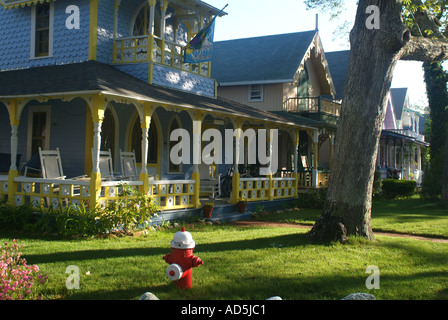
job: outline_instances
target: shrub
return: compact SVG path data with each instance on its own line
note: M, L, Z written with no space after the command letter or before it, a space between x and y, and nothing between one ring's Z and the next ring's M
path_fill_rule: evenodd
M323 209L325 203L327 191L326 187L321 189L313 190L309 190L308 192L304 193L300 193L298 194L298 198L296 201L296 206L302 208L306 208Z
M382 185L383 191L386 197L392 198L399 197L406 197L410 196L415 193L416 187L416 180L402 180L390 179L386 179L382 181Z
M5 243L3 247L0 246L1 251L0 262L0 300L12 300L25 298L31 294L31 290L37 279L37 284L44 284L48 277L37 274L39 271L38 265L28 266L25 258L21 258L22 253L20 251L24 244L18 244L18 240L13 240L12 244Z
M382 189L382 185L381 172L377 171L375 171L374 178L372 195L374 196L372 197L378 197L381 193Z
M83 205L75 206L70 205L64 208L60 207L56 208L50 207L45 210L38 209L28 206L12 207L5 203L0 203L0 228L16 230L42 234L57 234L64 237L77 236L92 236L105 234L114 231L120 230L126 233L130 233L152 217L156 215L159 210L159 206L155 204L151 197L144 195L140 192L129 187L124 184L121 188L119 199L104 208L97 208L89 210Z

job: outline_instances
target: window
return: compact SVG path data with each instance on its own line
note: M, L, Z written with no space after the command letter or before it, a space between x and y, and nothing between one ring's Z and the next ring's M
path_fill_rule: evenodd
M255 101L253 102L259 101L263 101L263 86L261 85L251 85L249 89L249 101Z
M46 57L52 56L53 24L53 3L44 3L32 7L32 24L31 37L31 58L35 58Z
M27 155L27 159L30 159L34 154L38 153L39 146L42 150L49 149L50 143L50 106L37 106L35 107L30 107L28 117L28 132Z

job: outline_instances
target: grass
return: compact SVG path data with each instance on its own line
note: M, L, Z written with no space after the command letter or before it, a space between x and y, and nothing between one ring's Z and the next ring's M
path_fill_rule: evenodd
M444 208L436 202L428 199L412 198L411 199L377 200L373 201L372 214L372 227L374 231L380 231L414 235L437 238L448 238L448 210ZM316 220L323 212L319 209L301 209L298 211L285 211L279 214L264 216L260 216L256 219L307 225L313 225Z
M448 299L448 244L379 235L374 243L360 239L352 239L344 245L337 243L323 245L310 243L306 237L307 230L298 228L240 227L229 224L211 226L196 224L186 226L196 241L195 253L205 264L193 270L193 288L189 291L181 291L166 278L165 273L167 265L161 258L170 251L169 244L177 230L154 231L140 237L70 240L34 238L0 231L0 241L5 242L17 237L26 245L22 250L28 264L37 264L42 272L49 276L49 282L34 294L33 298L78 300L83 299L114 299L135 300L144 293L150 291L163 300L203 299L207 300L258 299L263 300L271 296L280 296L285 300L296 300L319 299L338 300L353 292L365 292L373 294L377 299L423 300ZM391 224L394 231L413 232L446 236L446 212L426 201L379 202L374 205L373 225L379 227ZM310 223L321 213L317 210L300 210L262 217L271 220ZM76 265L80 271L80 290L67 290L65 283L67 278L66 267ZM365 270L370 265L378 266L380 271L380 289L366 289L366 280L369 275ZM428 209L417 215L417 208ZM408 204L408 211L400 208ZM433 224L438 231L431 231ZM392 219L395 214L401 218Z

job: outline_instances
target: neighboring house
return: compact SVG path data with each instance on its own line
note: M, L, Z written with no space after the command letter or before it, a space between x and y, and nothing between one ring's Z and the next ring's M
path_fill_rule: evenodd
M422 154L421 149L429 145L422 134L424 117L422 114L412 109L409 100L409 92L408 88L391 88L387 100L386 113L380 140L377 162L377 170L381 172L382 178L397 178L411 180L416 180L419 185L422 181ZM326 52L332 75L335 80L335 85L338 90L338 99L342 99L343 90L348 64L350 51Z
M293 111L316 111L318 99L307 99L308 94L316 97L334 92L319 39L312 33L307 34L308 46L295 56L299 60L290 80L301 85L283 85L276 113L267 112L268 108L254 108L253 101L237 102L217 97L215 80L211 77L212 63L184 64L182 60L183 48L219 10L199 0L80 0L75 2L67 0L2 0L0 12L0 152L7 155L9 170L0 177L0 196L11 204L31 204L39 206L77 204L84 202L91 206L103 206L119 198L118 187L123 181L104 181L100 169L100 150L111 150L113 171L121 172L120 151L135 151L140 174L135 179L125 182L152 196L164 210L199 207L202 180L211 176L200 171L204 165L191 160L201 159L200 151L190 145L182 150L182 156L192 161L176 162L169 157L179 143L171 141L170 136L177 129L185 129L191 134L199 136L206 129L213 128L222 133L227 129L236 130L236 137L245 128L278 129L285 138L279 153L291 155L287 160L289 175L282 177L267 176L254 178L240 177L238 166L234 165L232 204L242 197L252 202L295 197L298 183L298 155L290 151L299 148L299 138L305 132L314 138L312 151L316 154L324 129L328 135L333 135L333 126L311 118L304 122L283 115L281 106L291 97ZM68 178L87 174L84 180L26 177L23 168L36 165L38 149L60 149L64 174ZM254 86L250 100L267 100L269 89L257 93ZM219 172L225 172L229 165L218 165L206 169L216 177ZM300 147L307 147L309 152L310 138L300 139ZM239 140L231 145L236 156L239 151ZM221 161L229 154L225 149Z
M313 30L302 32L224 41L215 43L213 59L212 77L218 81L218 96L280 115L294 122L311 126L319 130L301 130L298 154L300 158L299 167L301 174L300 187L315 187L326 186L329 180L329 172L338 118L340 114L340 104L333 99L337 93L318 31ZM288 149L281 145L283 152L280 156L280 163L284 174L292 170L290 159L297 153L295 149ZM288 138L280 140L284 145L290 145Z

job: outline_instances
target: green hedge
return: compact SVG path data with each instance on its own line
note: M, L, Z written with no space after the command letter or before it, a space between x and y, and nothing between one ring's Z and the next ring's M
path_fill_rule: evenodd
M385 196L392 198L399 197L405 197L410 196L414 194L416 190L416 180L404 180L390 179L386 179L382 181L382 188Z

